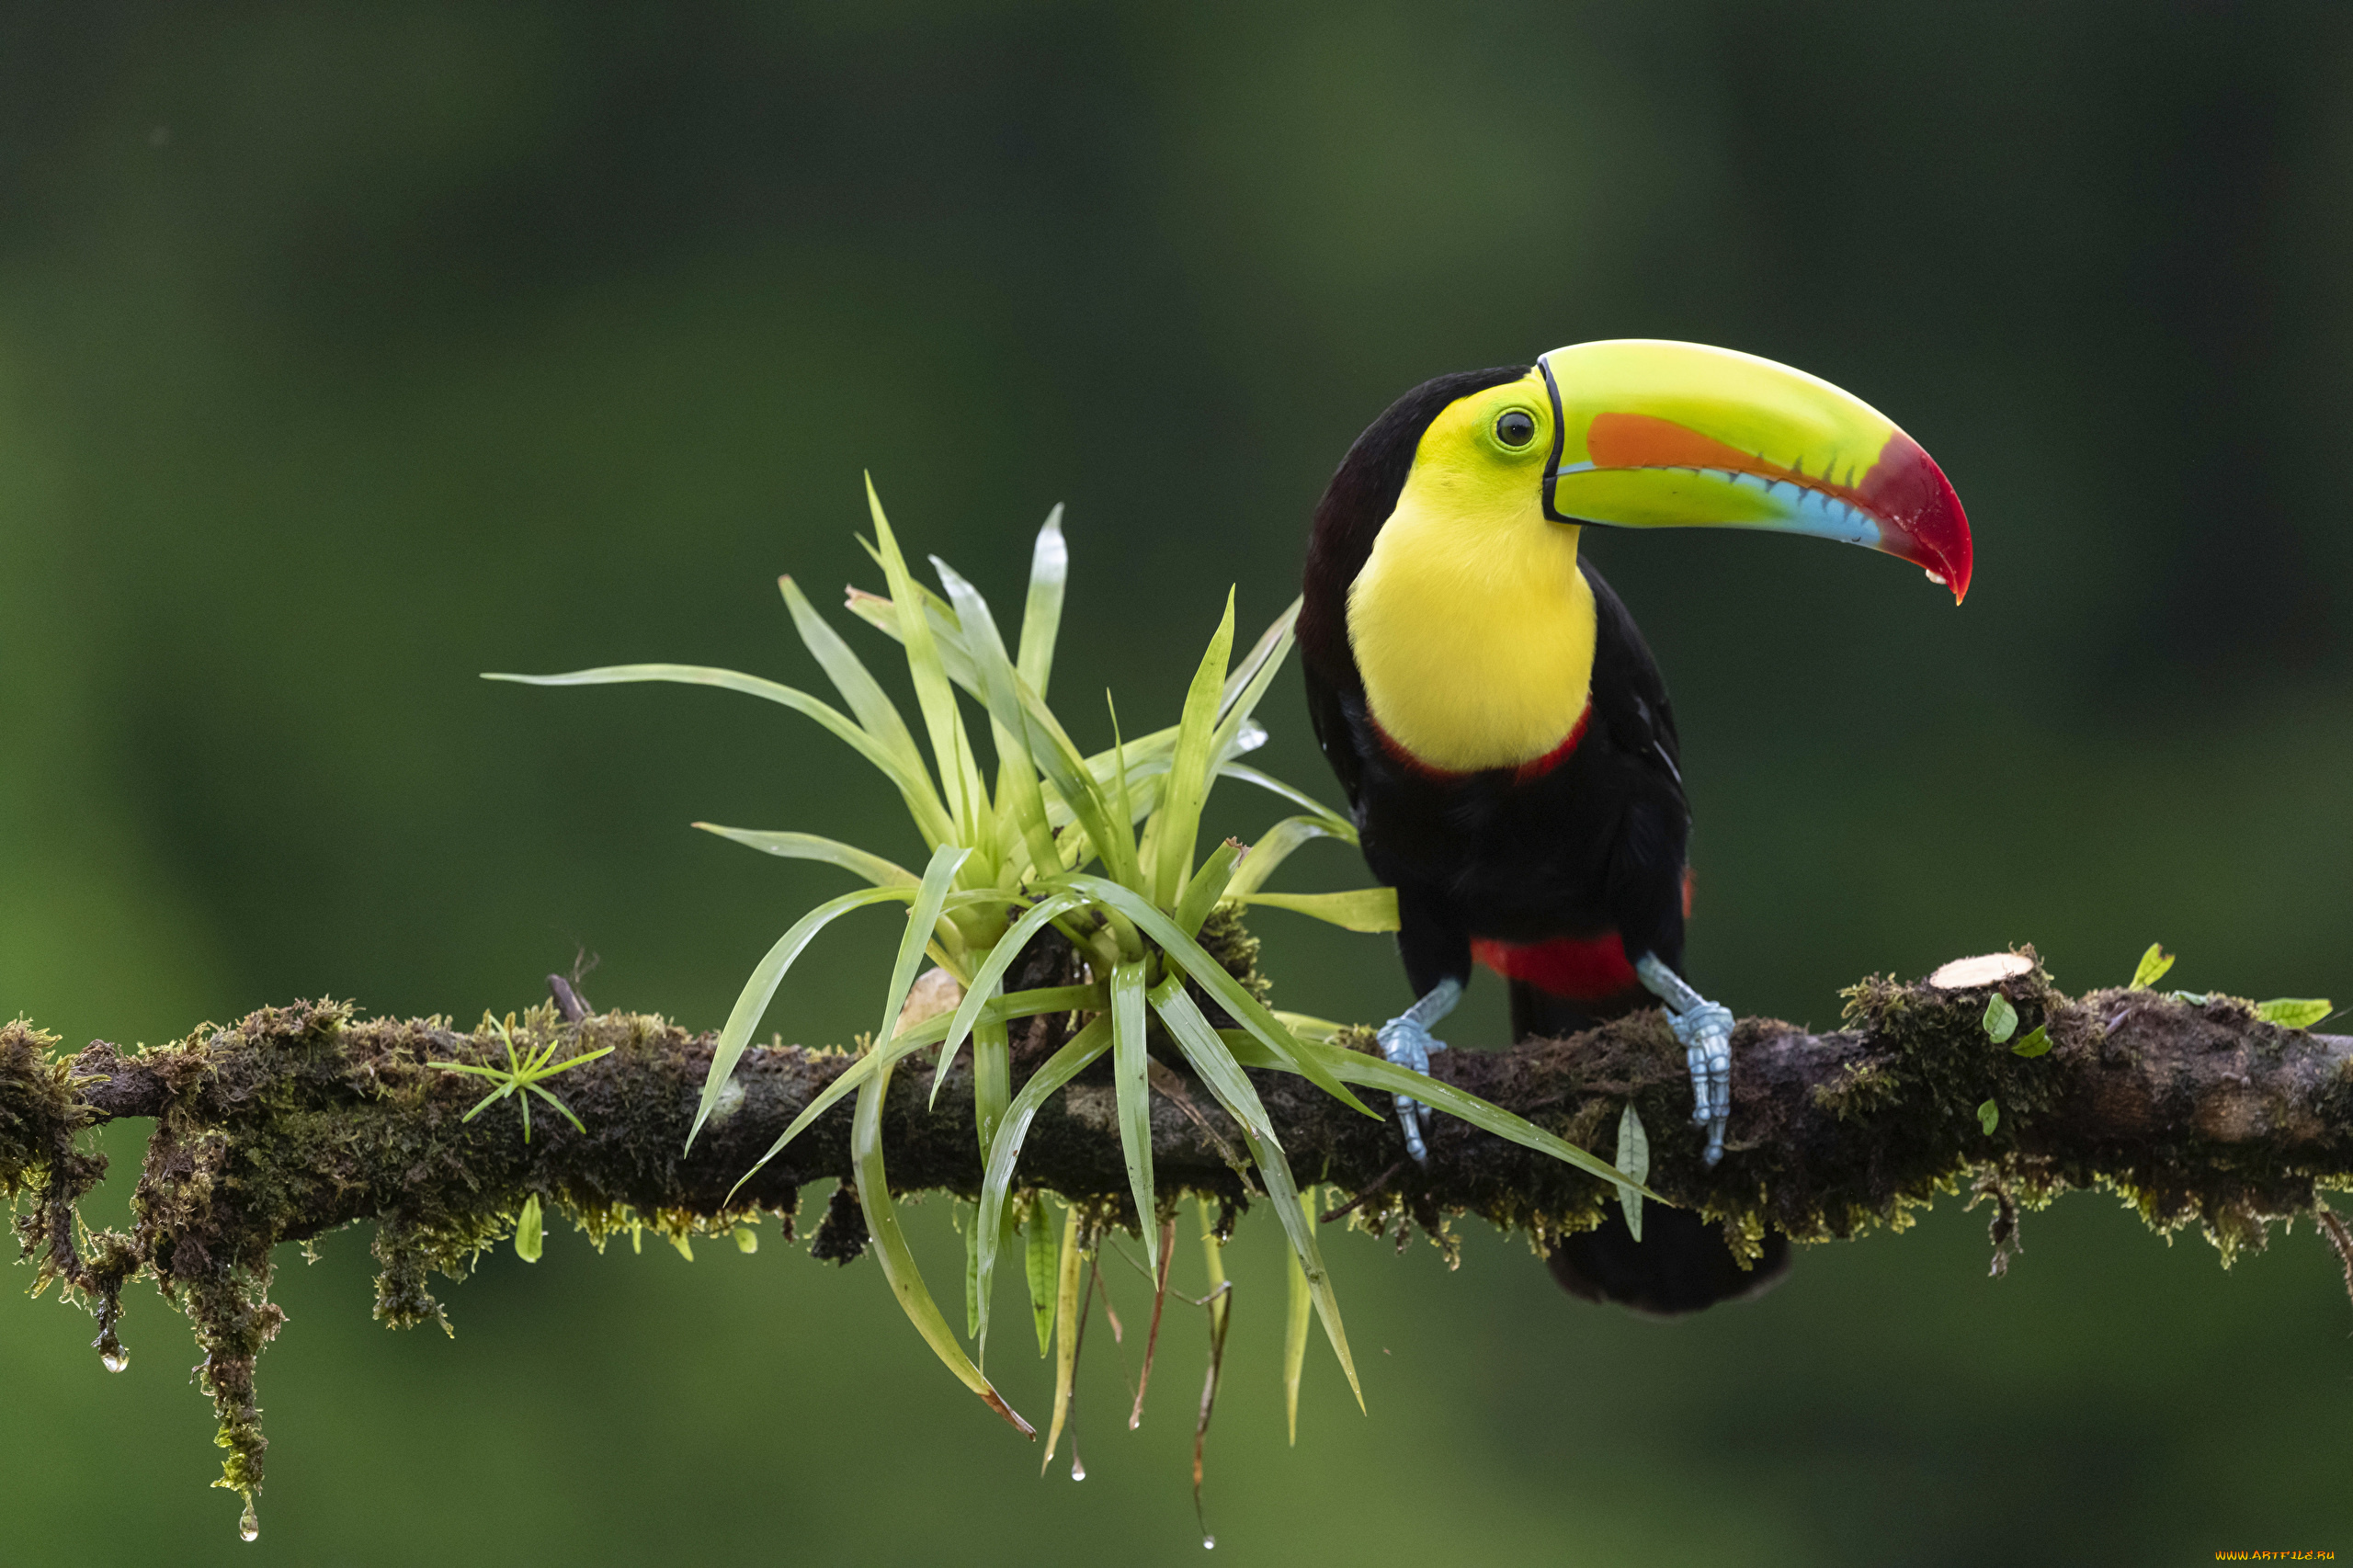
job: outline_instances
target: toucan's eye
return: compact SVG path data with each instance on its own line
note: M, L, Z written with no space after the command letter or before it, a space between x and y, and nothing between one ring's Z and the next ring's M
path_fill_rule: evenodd
M1534 438L1537 426L1530 414L1524 410L1515 408L1505 412L1496 419L1495 430L1497 440L1506 448L1517 449L1527 447Z

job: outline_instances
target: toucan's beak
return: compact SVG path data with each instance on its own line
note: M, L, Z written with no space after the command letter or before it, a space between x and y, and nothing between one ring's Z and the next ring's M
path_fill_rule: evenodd
M1961 599L1970 585L1972 549L1965 515L1946 476L1917 443L1868 404L1822 380L1775 362L1724 349L1673 341L1628 339L1588 343L1553 350L1537 362L1552 402L1554 446L1544 481L1545 515L1557 521L1623 527L1730 527L1808 534L1867 546L1915 563Z

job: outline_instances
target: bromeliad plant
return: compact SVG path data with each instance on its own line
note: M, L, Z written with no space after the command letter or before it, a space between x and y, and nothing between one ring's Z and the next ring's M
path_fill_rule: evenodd
M933 557L944 597L915 582L870 481L868 494L886 595L850 591L849 609L903 644L931 759L871 673L787 575L779 586L801 637L850 710L847 713L800 689L731 670L679 665L622 665L549 676L492 676L549 686L661 681L719 687L767 699L812 718L872 764L897 789L931 855L920 875L858 846L812 834L697 824L759 851L839 865L871 884L818 905L789 928L755 968L721 1033L688 1144L709 1119L787 971L821 930L850 911L885 903L910 906L876 1033L860 1056L783 1131L763 1161L852 1094L856 1191L878 1259L898 1301L929 1346L958 1378L1026 1435L1033 1430L997 1393L936 1306L902 1232L884 1165L881 1115L892 1073L916 1051L938 1046L934 1099L968 1039L984 1181L969 1244L977 1249L976 1311L968 1325L984 1356L993 1274L1012 1229L1008 1207L1025 1134L1048 1098L1105 1054L1110 1055L1121 1143L1142 1241L1156 1274L1161 1243L1151 1147L1147 1033L1152 1017L1239 1129L1288 1238L1316 1314L1360 1404L1362 1395L1313 1221L1246 1066L1294 1073L1370 1116L1349 1085L1404 1094L1621 1185L1622 1172L1505 1110L1381 1059L1331 1044L1337 1025L1267 1009L1199 942L1201 926L1222 902L1283 907L1367 933L1396 928L1394 892L1384 888L1308 895L1264 892L1266 880L1297 846L1318 836L1357 841L1347 817L1238 760L1266 738L1251 716L1291 647L1296 602L1235 662L1233 597L1192 679L1176 725L1123 742L1084 755L1046 701L1069 563L1057 507L1037 536L1017 647L1009 653L990 608L966 579ZM1298 807L1247 850L1230 841L1199 854L1202 807L1221 777L1256 784ZM1003 981L1024 948L1051 926L1078 952L1088 983L1004 993ZM1009 1069L1009 1023L1049 1013L1081 1013L1088 1021L1015 1092ZM897 1027L919 963L928 954L964 991L954 1015ZM979 759L958 689L985 714L995 764L993 786ZM1215 1028L1188 989L1188 982L1240 1026Z

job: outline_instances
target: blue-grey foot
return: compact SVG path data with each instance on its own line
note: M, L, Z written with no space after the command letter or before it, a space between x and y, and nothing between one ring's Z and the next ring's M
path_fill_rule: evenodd
M1731 1037L1734 1018L1728 1008L1703 998L1654 954L1646 954L1634 967L1643 985L1663 1002L1677 1040L1684 1045L1696 1103L1691 1121L1706 1130L1705 1164L1711 1168L1722 1159L1731 1105Z
M1404 1014L1386 1022L1376 1034L1386 1060L1428 1076L1430 1053L1446 1050L1445 1043L1433 1038L1430 1030L1451 1011L1463 993L1461 982L1450 978L1442 980ZM1419 1165L1427 1162L1426 1136L1430 1127L1430 1108L1405 1096L1395 1096L1394 1101L1408 1153Z

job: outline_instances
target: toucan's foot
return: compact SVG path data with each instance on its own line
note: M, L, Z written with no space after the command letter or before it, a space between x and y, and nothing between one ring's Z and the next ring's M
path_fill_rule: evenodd
M1731 1105L1731 1038L1734 1018L1728 1008L1702 997L1654 955L1647 955L1635 966L1643 984L1664 1002L1671 1028L1687 1051L1687 1062L1694 1091L1695 1107L1691 1121L1707 1131L1703 1164L1711 1168L1722 1160Z
M1380 1029L1377 1039L1387 1060L1427 1076L1431 1052L1447 1050L1446 1043L1433 1038L1428 1029L1407 1015L1392 1019ZM1427 1164L1426 1135L1429 1127L1430 1108L1420 1102L1401 1095L1394 1096L1394 1104L1408 1153L1416 1164Z
M1713 1002L1706 1002L1685 1013L1670 1015L1670 1024L1678 1040L1686 1046L1688 1066L1696 1096L1692 1123L1705 1128L1708 1139L1702 1160L1711 1168L1722 1160L1730 1109L1731 1039L1733 1018L1729 1009Z
M1445 1042L1434 1039L1430 1028L1450 1012L1462 993L1461 982L1449 978L1442 981L1404 1014L1385 1023L1376 1037L1387 1060L1427 1076L1431 1053L1447 1050ZM1403 1095L1392 1096L1409 1155L1418 1164L1427 1164L1426 1138L1430 1127L1431 1108Z

